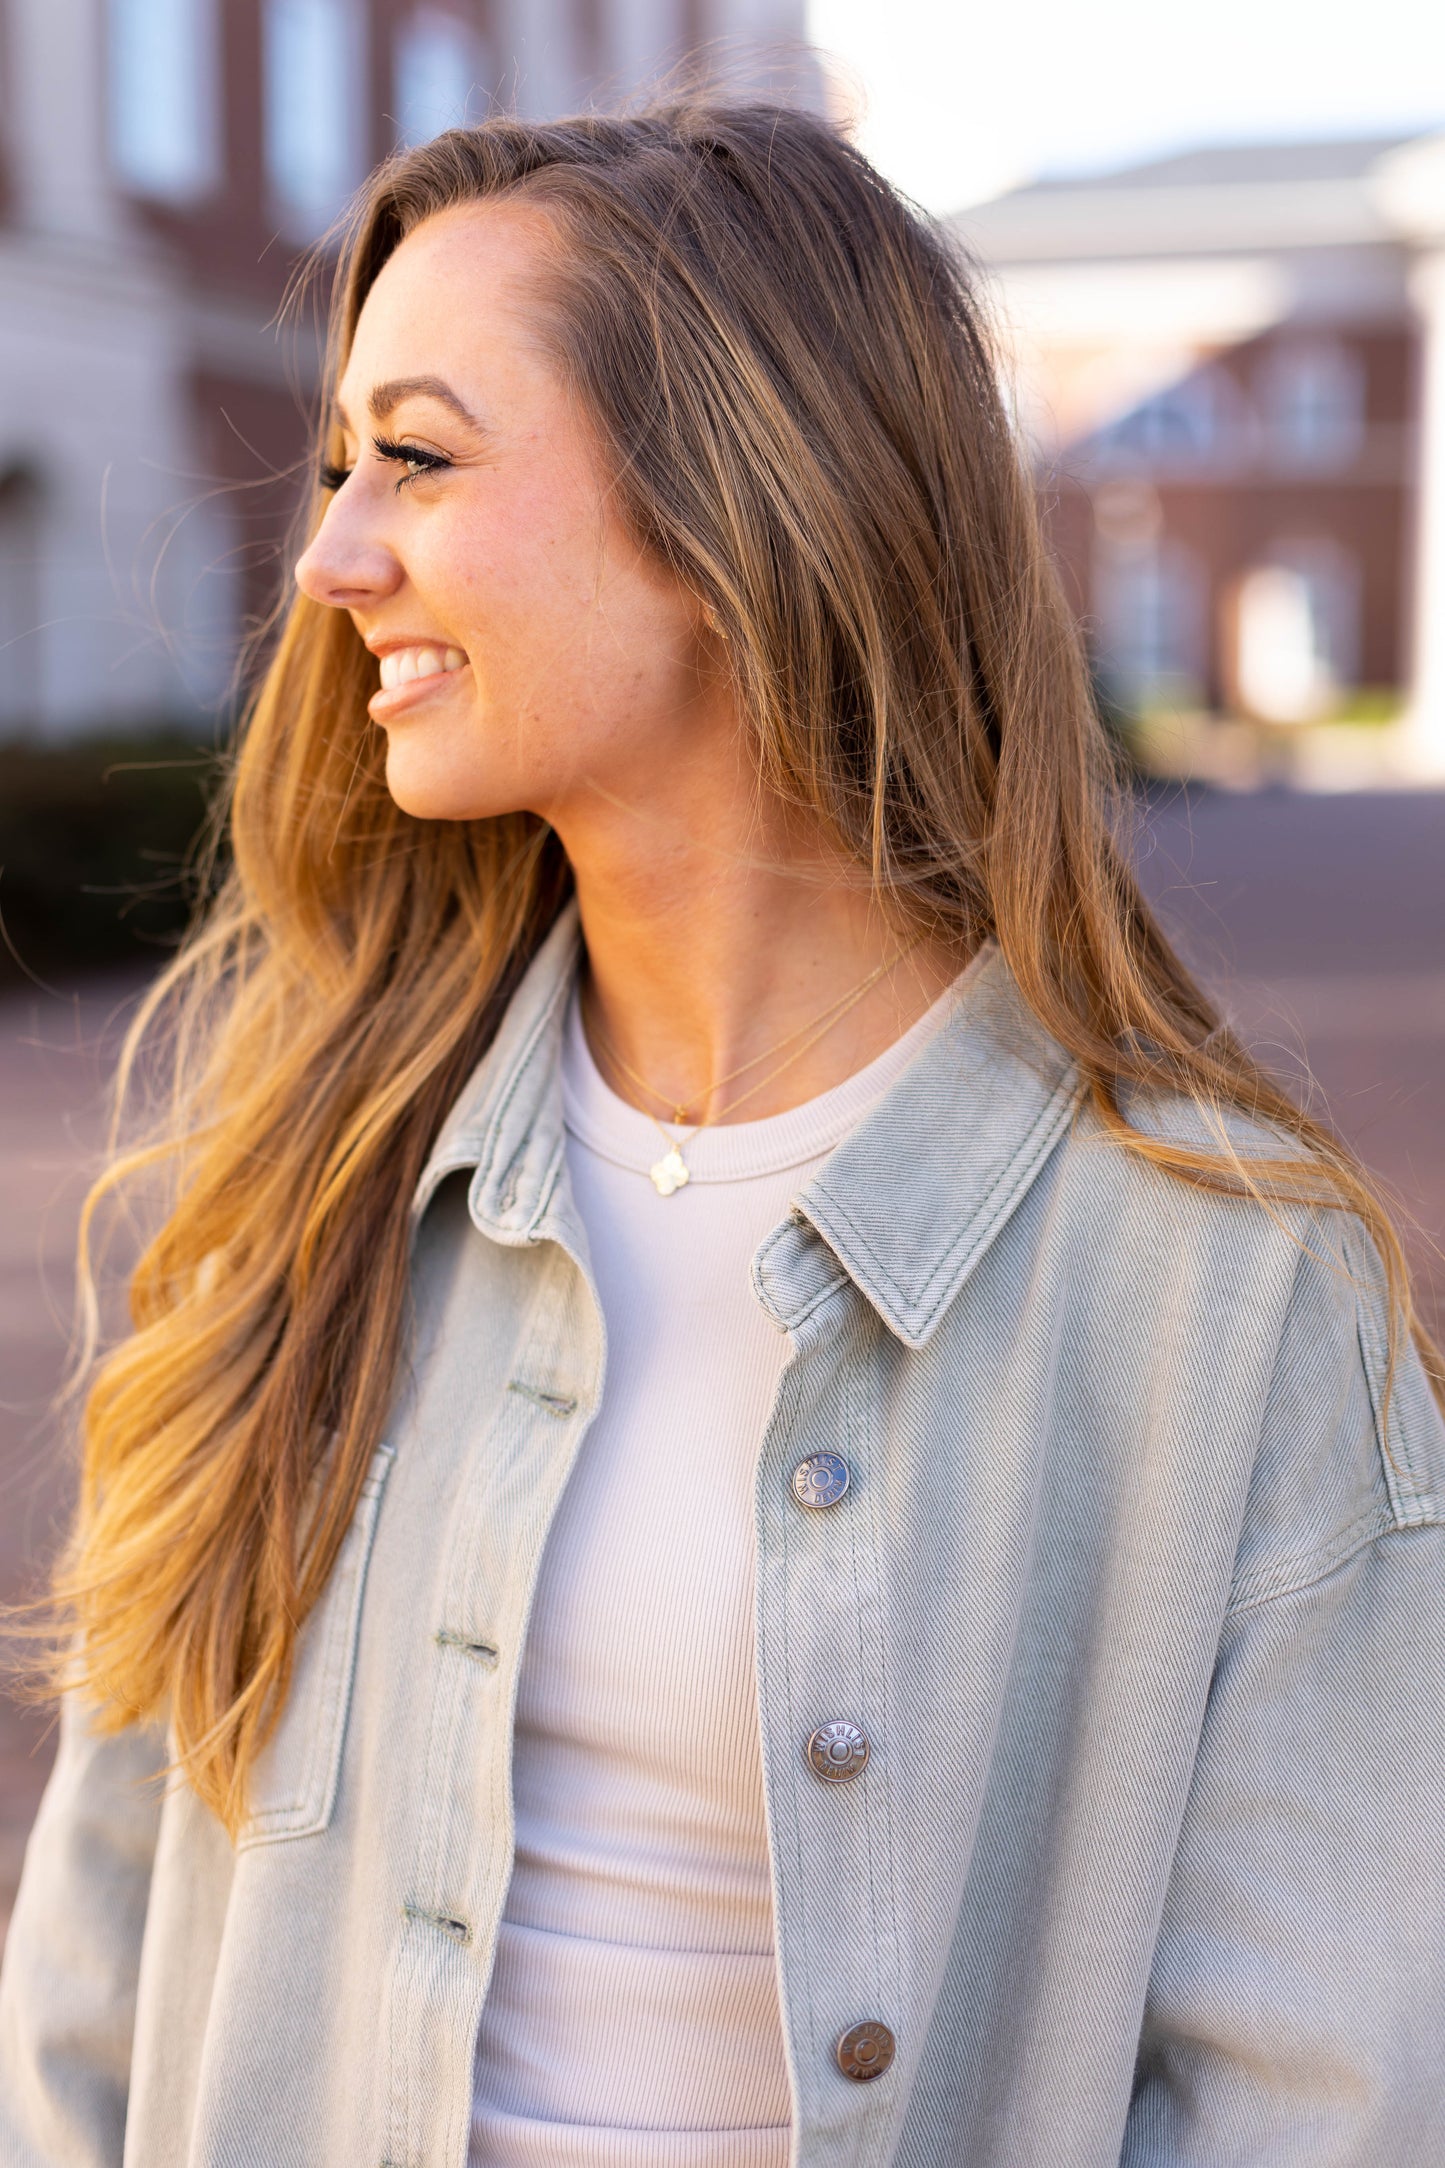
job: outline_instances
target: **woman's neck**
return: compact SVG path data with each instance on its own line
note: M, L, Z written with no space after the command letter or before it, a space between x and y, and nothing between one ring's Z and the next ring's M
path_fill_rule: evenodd
M736 1102L740 1121L785 1111L835 1086L879 1055L929 1008L968 960L963 947L925 938L886 915L864 879L831 863L816 837L799 837L796 820L763 820L753 804L744 829L726 819L668 824L665 836L625 836L626 822L615 823L606 849L595 834L570 847L587 955L581 1010L592 1050L609 1082L623 1099L663 1118L680 1107L690 1122L728 1120Z

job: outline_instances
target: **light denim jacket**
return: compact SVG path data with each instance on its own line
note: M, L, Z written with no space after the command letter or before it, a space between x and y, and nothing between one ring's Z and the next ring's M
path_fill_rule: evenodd
M1438 2168L1445 2156L1445 1440L1418 1363L1405 1360L1382 1441L1383 1317L1366 1245L1329 1221L1300 1229L1159 1175L1104 1138L994 955L948 1025L813 1179L755 1257L755 1294L791 1347L756 1467L758 1697L797 2168L1383 2168ZM418 1195L414 1356L335 1575L306 1629L298 1675L238 1847L176 1783L157 1797L153 1736L98 1741L74 1706L28 1854L0 1999L0 2159L7 2168L463 2168L474 2048L511 1866L510 1723L528 1612L549 1522L604 1385L604 1331L566 1175L557 1056L577 937L570 910L547 941L438 1144ZM814 1726L856 1717L873 1745L860 1779L824 1786L801 1757ZM850 2083L834 2061L837 2035L862 2018L884 2019L898 2043L886 2076ZM794 1464L820 1448L844 1453L854 1481L838 1507L804 1512L789 1493Z

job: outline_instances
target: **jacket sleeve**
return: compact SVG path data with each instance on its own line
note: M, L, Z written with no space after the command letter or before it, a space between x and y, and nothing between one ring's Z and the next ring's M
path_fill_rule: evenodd
M110 1738L93 1730L85 1707L69 1695L62 1705L57 1759L31 1835L0 1974L0 2168L118 2168L122 2160L139 1962L160 1813L164 1742L155 1730L132 1729Z
M1290 1334L1261 1445L1256 1524L1265 1530L1227 1615L1148 1989L1121 2168L1437 2168L1445 2159L1445 1744L1445 1433L1418 1360L1405 1350L1381 1440L1382 1360L1364 1316L1340 1320L1339 1274L1332 1290L1312 1266L1314 1316ZM1282 1531L1313 1521L1309 1550L1290 1556Z

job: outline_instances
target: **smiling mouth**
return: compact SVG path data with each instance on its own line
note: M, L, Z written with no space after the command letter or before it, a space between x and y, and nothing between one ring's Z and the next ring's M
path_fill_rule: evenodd
M460 648L419 645L391 650L380 657L380 686L383 691L391 691L418 680L458 672L466 665L467 657Z

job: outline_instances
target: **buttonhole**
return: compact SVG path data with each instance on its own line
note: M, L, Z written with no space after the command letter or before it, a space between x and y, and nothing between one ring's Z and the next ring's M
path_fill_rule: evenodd
M575 1396L541 1390L516 1379L510 1381L507 1389L529 1400L549 1414L560 1419L574 1412L578 1404Z
M409 1899L403 1903L404 1914L412 1920L433 1926L453 1940L463 1944L470 1943L471 1931L468 1923L453 1916L444 1915L418 1905Z
M488 1668L495 1665L498 1660L498 1652L495 1647L460 1630L444 1627L436 1631L435 1640L439 1646L457 1649L479 1661Z

